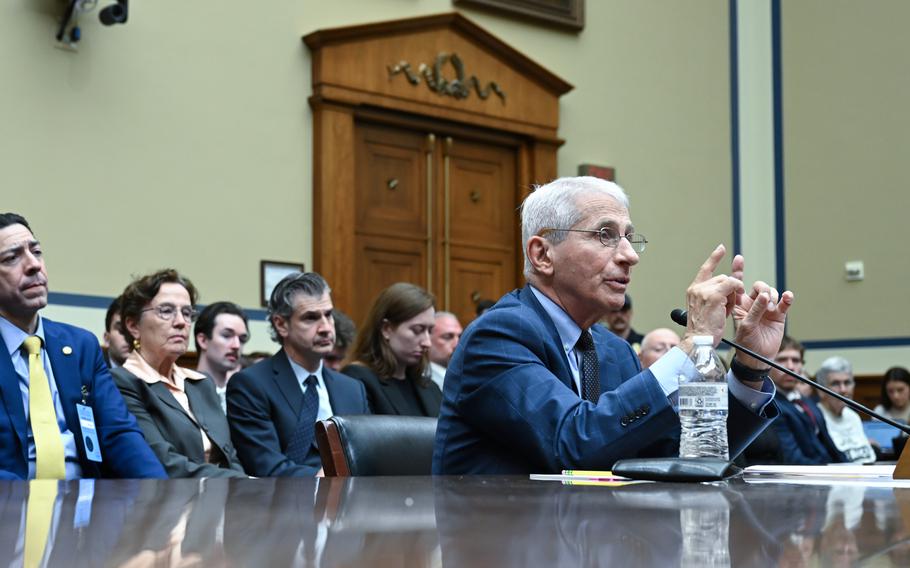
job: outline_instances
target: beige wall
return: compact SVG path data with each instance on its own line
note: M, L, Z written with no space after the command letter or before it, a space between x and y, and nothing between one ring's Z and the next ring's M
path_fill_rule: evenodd
M814 340L910 337L910 306L903 286L910 278L910 259L906 252L906 213L910 208L906 169L910 140L910 114L907 110L910 81L906 54L910 44L904 25L910 17L910 4L899 0L858 3L847 0L784 3L782 43L787 285L800 293L789 327L794 336ZM910 349L841 350L866 372L881 372L892 364L910 365ZM844 280L845 261L864 260L867 277L861 283ZM823 356L837 353L837 349L811 355L809 369L814 371Z
M108 296L120 291L131 275L167 265L177 266L195 280L206 302L228 298L248 307L257 307L259 259L311 262L311 168L310 58L299 37L316 29L451 11L450 0L272 1L266 6L222 2L161 0L132 3L129 24L104 29L93 12L83 18L84 39L77 54L53 49L58 0L13 0L0 3L0 108L3 209L24 212L46 245L53 291ZM683 2L588 0L586 31L576 35L475 10L464 14L576 86L563 100L559 174L570 176L583 161L616 166L618 180L631 195L633 221L653 242L635 271L636 326L641 330L667 324L666 312L684 302L684 289L702 260L717 242L732 245L727 1ZM901 117L900 48L895 14L908 10L893 1L878 17L839 1L833 17L817 3L787 8L785 25L789 282L801 295L793 332L809 338L909 333L897 329L908 313L893 282L906 275L909 263L898 253L899 235L876 233L900 214L891 200L848 198L853 187L900 196ZM52 307L47 313L100 332L102 310ZM845 257L866 259L869 280L852 288L836 280ZM252 348L270 348L263 323L255 324ZM829 296L851 317L832 324ZM835 62L844 57L860 79L848 79ZM827 223L817 213L821 202L838 223ZM817 106L818 95L839 92L837 100ZM860 321L855 305L874 317ZM875 28L895 30L878 38ZM862 17L866 29L851 24Z
M910 206L906 172L910 137L910 114L906 110L910 86L906 56L908 41L904 24L910 16L910 4L903 2L877 2L878 10L847 1L826 2L826 18L818 22L819 2L787 5L784 44L785 123L787 223L794 233L787 246L789 281L807 294L793 323L795 333L815 338L874 337L910 334L910 303L905 300L900 283L910 279L910 260L906 252L906 213ZM851 284L843 278L845 260L864 260L867 279ZM814 34L799 33L811 25Z
M83 40L76 54L52 48L59 4L51 0L21 0L0 6L0 73L5 86L0 92L4 194L3 209L25 212L46 246L53 291L110 296L121 290L131 275L167 265L177 266L195 280L206 302L229 297L245 306L257 306L259 259L311 261L311 121L306 99L310 91L309 56L299 37L316 29L453 10L449 0L332 2L275 1L261 7L210 1L182 2L164 0L132 4L129 24L104 29L94 12L83 17ZM664 323L667 310L683 301L683 286L715 242L730 242L725 1L682 5L659 2L588 2L587 31L578 35L470 10L465 14L576 86L563 102L561 135L569 141L560 152L559 174L570 175L582 161L614 166L633 199L635 222L654 242L637 271L633 293L640 298L639 320L648 327ZM678 240L677 212L688 207L693 193L704 197L699 214L715 220ZM100 310L67 310L60 314L100 332ZM39 204L25 197L28 192L42 195Z

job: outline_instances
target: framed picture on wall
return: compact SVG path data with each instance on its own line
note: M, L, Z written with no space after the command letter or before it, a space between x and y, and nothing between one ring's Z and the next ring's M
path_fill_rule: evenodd
M455 5L473 8L483 8L511 14L521 17L528 18L576 31L581 31L584 27L584 0L453 0Z
M306 271L303 263L295 263L265 260L260 261L260 273L261 307L267 307L269 299L273 290L280 280L289 274Z

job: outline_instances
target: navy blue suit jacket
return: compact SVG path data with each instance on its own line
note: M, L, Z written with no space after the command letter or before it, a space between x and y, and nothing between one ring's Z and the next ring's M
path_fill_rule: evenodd
M678 453L679 418L651 371L641 371L639 360L629 344L597 324L591 328L599 361L601 396L596 403L582 400L573 390L573 378L555 326L528 286L505 295L495 306L467 328L449 364L434 449L433 472L437 474L559 472L563 469L609 469L618 459ZM731 396L728 432L731 458L743 450L778 414L774 404L767 405L764 416L755 415Z
M837 449L827 430L823 413L812 400L806 398L802 399L809 407L818 424L818 434L810 419L793 402L789 401L783 393L778 392L775 397L781 415L772 427L779 440L782 463L792 465L821 465L831 463L844 463L848 461L845 455Z
M167 478L166 473L145 440L134 417L128 412L122 397L114 384L104 360L97 340L89 331L43 318L46 346L68 428L74 434L83 478ZM13 479L25 479L28 474L27 424L16 372L9 355L0 352L0 478ZM86 399L93 411L102 459L100 464L86 459L85 443L77 413L76 404L81 403L83 386L89 394Z
M285 453L296 428L297 418L303 404L303 393L285 353L282 349L275 355L232 376L227 386L227 414L233 442L245 471L250 475L261 477L307 477L315 475L321 467L321 461L315 443L311 447L305 463L295 463ZM323 367L323 377L334 415L370 414L363 384L352 378Z

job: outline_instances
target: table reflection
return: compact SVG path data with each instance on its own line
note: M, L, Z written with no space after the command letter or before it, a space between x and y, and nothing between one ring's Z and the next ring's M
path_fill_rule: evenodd
M25 482L0 482L0 549L6 565L22 566L29 545L47 534L46 546L37 550L43 566L152 566L448 566L611 565L619 561L630 566L850 566L872 562L878 565L907 565L910 560L910 490L858 485L796 485L732 483L706 484L640 484L617 487L570 486L515 477L404 477L376 478L130 481L88 480L39 486ZM48 516L43 533L25 521L41 501Z

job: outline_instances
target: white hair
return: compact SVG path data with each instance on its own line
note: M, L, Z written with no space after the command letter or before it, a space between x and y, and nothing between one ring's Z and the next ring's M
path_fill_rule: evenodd
M842 373L849 374L852 379L853 375L852 364L845 358L838 356L833 356L824 360L821 365L816 374L816 380L823 385L827 386L827 380L829 375L835 373Z
M527 244L530 238L537 235L545 229L566 229L574 227L581 219L584 213L579 197L590 194L598 194L607 196L615 200L627 210L629 210L628 198L623 189L615 183L591 176L560 178L541 186L536 186L532 192L521 205L522 245L525 258L524 273L527 279L532 275L533 269L527 254ZM561 230L547 235L546 239L555 245L565 239L567 234Z

